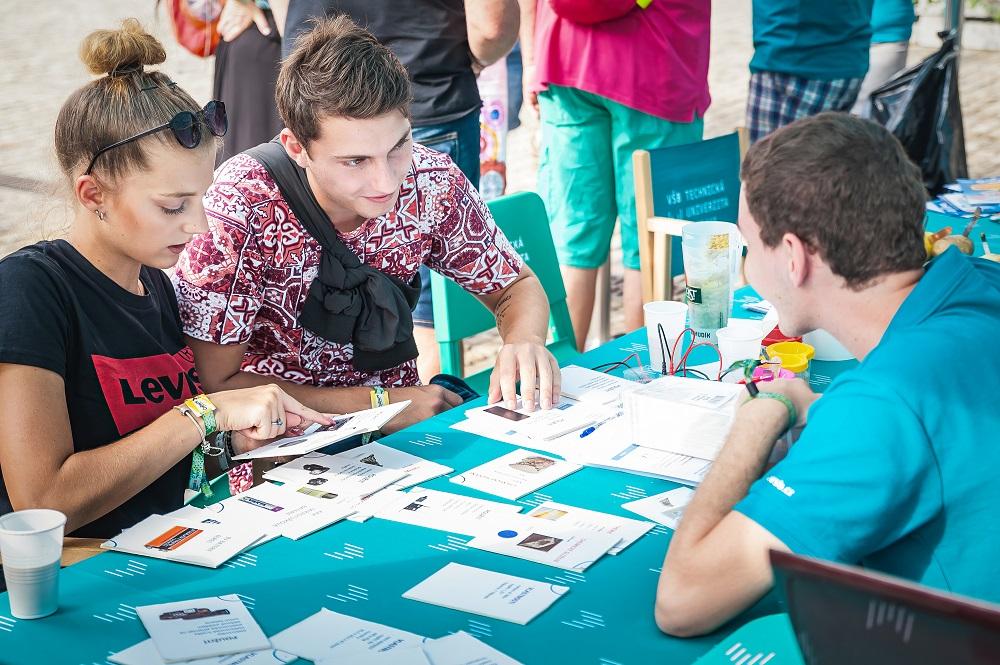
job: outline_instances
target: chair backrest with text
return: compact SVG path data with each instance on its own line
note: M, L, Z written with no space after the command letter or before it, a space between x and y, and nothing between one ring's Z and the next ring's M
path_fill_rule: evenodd
M645 151L636 151L633 156L636 194L636 208L644 302L669 298L670 291L666 284L672 277L684 272L680 241L673 242L685 222L710 221L737 222L740 183L739 170L746 140L745 132L741 131L699 142Z
M573 331L566 302L566 294L544 205L540 197L532 192L522 192L493 199L487 204L497 224L538 278L548 298L550 307L549 326L552 341L548 346L557 360L566 359L576 354ZM442 372L464 377L462 343L464 339L495 327L496 323L492 313L478 300L452 281L432 271L431 278L435 331L440 350ZM481 388L482 376L478 382L469 381L474 388Z

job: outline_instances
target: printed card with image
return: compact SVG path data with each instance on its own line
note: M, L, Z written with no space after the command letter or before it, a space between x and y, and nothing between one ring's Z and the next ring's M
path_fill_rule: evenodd
M471 547L564 569L582 572L599 559L620 541L620 537L581 528L558 526L549 520L516 514L501 517L493 521L491 527L485 528L466 544Z
M274 647L312 661L351 662L350 656L359 652L387 652L393 650L420 647L425 638L417 634L342 614L324 608L314 614L273 636L271 642Z
M238 596L228 595L136 607L135 611L151 638L161 659L169 663L270 649L270 642Z
M527 516L533 518L551 521L559 528L566 527L577 528L615 536L619 538L618 542L609 550L608 554L616 555L630 545L656 525L650 522L641 521L553 502L548 500L530 511Z
M342 497L360 497L372 494L398 481L406 476L406 472L398 469L392 469L336 456L313 452L264 473L264 477L269 480L281 482L297 491L301 489L313 490L324 496L318 498L328 498L329 494Z
M300 434L287 436L232 458L236 460L242 460L275 457L289 457L308 453L356 435L377 431L410 404L409 400L388 405L333 417L333 423L329 425L312 424Z
M398 470L407 473L405 477L392 484L390 488L401 489L429 481L434 478L451 473L453 469L446 466L376 442L372 442L337 454L333 456L382 468Z
M233 654L183 661L183 665L281 665L293 662L297 659L295 655L278 650L266 649L259 651ZM151 638L111 655L106 660L117 665L166 665L167 661L162 660Z
M127 529L117 536L103 543L100 548L143 556L147 556L214 568L265 538L265 528L228 527L221 524L209 524L160 515L151 515L134 526Z
M521 448L451 478L451 482L511 500L515 500L556 481L582 468L581 466L567 462L548 456L522 449Z
M507 437L520 437L536 442L550 441L574 432L578 432L599 421L603 416L600 409L595 410L594 405L582 403L569 398L561 398L560 403L545 411L537 407L530 411L522 406L522 399L518 398L515 409L509 409L500 404L496 404L473 408L466 411L467 420L473 421L488 437L492 431Z
M521 506L485 500L451 493L425 489L417 487L402 495L400 501L386 506L374 515L379 518L434 529L473 536L480 531L493 519L502 514L520 513Z
M687 487L679 487L672 490L638 500L622 504L622 508L675 530L678 526L686 506L694 495L694 490Z
M404 593L402 597L408 599L523 625L527 624L569 591L568 587L495 572L452 562Z
M291 539L296 540L337 522L356 512L350 502L340 499L326 500L282 486L265 482L245 492L237 494L223 501L206 507L206 511L214 512L225 524L238 523L249 527L253 525L264 526L269 533L276 533Z

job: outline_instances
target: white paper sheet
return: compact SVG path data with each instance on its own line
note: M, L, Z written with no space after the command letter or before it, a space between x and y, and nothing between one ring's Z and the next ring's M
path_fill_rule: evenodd
M469 634L461 631L435 640L428 640L424 645L423 649L430 661L431 665L522 665L519 662Z
M452 477L451 482L509 499L514 500L560 479L580 469L578 465L526 450L519 449Z
M655 526L654 523L627 518L550 501L546 501L527 513L527 517L550 521L558 528L581 529L618 537L618 541L607 553L611 555L616 555L633 543Z
M472 536L489 526L489 522L499 514L510 514L520 512L521 506L474 498L456 494L420 488L414 488L402 495L402 500L386 506L374 515L379 518L455 533Z
M358 434L377 431L410 404L409 400L389 405L336 416L332 425L313 424L299 435L283 437L268 444L234 457L233 460L242 460L275 457L295 456L308 453Z
M264 529L227 528L223 525L208 524L159 515L152 515L103 544L100 548L143 556L147 556L214 568L258 542L265 537Z
M401 489L426 482L432 479L453 472L452 468L376 442L372 442L353 449L337 453L335 457L389 469L397 470L407 473L405 477L393 483L389 488Z
M263 483L245 492L233 496L221 502L209 506L204 509L214 513L227 525L236 522L250 529L255 525L265 527L269 533L277 533L290 539L296 540L335 523L354 513L353 503L339 499L327 500L297 491L287 486L278 486L272 483Z
M466 544L471 547L564 569L582 572L608 552L620 540L619 536L597 533L588 529L558 526L549 520L534 518L519 514L499 516L492 524L492 528L485 528Z
M406 471L381 467L336 456L313 452L264 473L264 478L288 484L292 489L298 490L302 488L318 492L334 494L340 497L363 497L378 491L405 477Z
M568 587L495 572L452 562L404 593L403 597L409 599L523 625L529 622L569 591Z
M228 655L185 661L180 661L180 665L280 665L292 662L297 659L296 655L277 650L268 649L260 651ZM151 638L139 643L112 655L108 656L108 661L120 665L166 665L167 661L162 660Z
M323 608L317 613L273 636L271 642L273 647L313 661L328 660L364 651L383 652L420 646L425 638L417 634L342 614ZM344 658L339 662L349 662Z
M135 612L150 636L161 659L169 663L270 649L270 642L238 596L226 595L135 607Z
M684 509L694 495L694 491L686 487L681 487L642 499L622 504L623 509L628 510L672 529L676 529L683 515Z

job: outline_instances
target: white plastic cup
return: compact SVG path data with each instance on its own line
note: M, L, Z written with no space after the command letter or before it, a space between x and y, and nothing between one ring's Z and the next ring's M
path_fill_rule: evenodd
M10 513L0 516L0 555L8 591L11 613L17 619L35 619L53 614L58 608L58 582L66 516L58 511L46 509L30 509Z
M666 349L672 353L675 342L685 329L688 307L686 303L678 301L655 301L644 304L643 308L650 362L652 369L657 372L661 372L665 355L664 346L659 335L659 327L662 327L666 343Z
M748 325L731 325L717 330L717 343L722 359L722 366L724 370L729 368L733 363L741 360L756 359L760 357L762 343L764 335L758 326Z
M717 330L726 326L732 308L735 285L738 280L744 240L736 224L725 222L703 222L687 223L682 232L682 250L685 270L686 290L685 299L690 307L690 325L695 331L697 341L715 343Z

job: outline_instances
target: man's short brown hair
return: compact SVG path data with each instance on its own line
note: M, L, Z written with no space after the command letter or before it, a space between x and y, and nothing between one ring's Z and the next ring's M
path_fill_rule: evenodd
M299 35L289 56L283 61L276 84L276 102L278 111L285 125L305 147L320 136L320 121L329 116L359 119L373 118L397 109L408 117L412 94L407 71L392 52L367 31L357 25L344 14L336 17L317 20L309 31Z
M849 288L861 290L882 275L921 268L926 259L923 236L926 194L919 170L909 159L898 140L881 125L843 113L827 112L791 123L751 146L740 170L748 209L759 227L761 240L769 247L777 246L787 232L795 235L824 260L835 274L844 278Z

